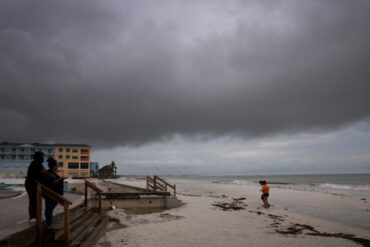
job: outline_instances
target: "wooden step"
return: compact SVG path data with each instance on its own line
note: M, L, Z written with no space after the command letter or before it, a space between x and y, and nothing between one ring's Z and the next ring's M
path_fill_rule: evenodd
M109 222L109 218L104 216L94 223L94 221L92 224L85 228L85 230L78 235L74 240L70 241L70 247L90 247L95 245L101 236L104 232L104 230ZM64 247L64 241L62 240L55 240L46 246L48 247Z
M69 224L69 236L70 240L73 240L75 236L79 234L84 229L81 229L81 226L85 226L94 220L97 216L96 213L94 216L94 214L91 210L87 210L84 214L79 217ZM64 238L64 227L59 229L55 232L54 239L57 240L63 240Z
M82 207L72 212L70 212L69 219L69 223L70 225L74 223L75 221L79 219L84 215L86 214L88 210L91 210L88 208ZM54 218L53 220L54 222L49 229L57 231L57 230L65 228L64 227L64 218L62 218L55 220Z
M84 203L83 202L76 204L69 208L69 211L70 215L71 215L77 211L82 210L80 209L85 208ZM58 221L63 220L64 216L64 214L63 210L60 210L59 212L55 214L53 218L53 222L57 222Z
M62 239L64 240L64 218L60 218L57 220L53 219L54 222L53 222L52 226L48 228L44 228L44 233L43 240L46 246L63 246L64 241L61 241L60 242L55 239ZM73 226L75 222L80 220L81 218L86 217L85 215L90 213L88 208L80 207L79 208L74 210L70 212L69 223L70 231L73 230Z
M95 222L95 223L88 226L85 231L72 241L70 246L73 247L90 247L95 245L106 227L109 221L108 217L99 217L99 220Z

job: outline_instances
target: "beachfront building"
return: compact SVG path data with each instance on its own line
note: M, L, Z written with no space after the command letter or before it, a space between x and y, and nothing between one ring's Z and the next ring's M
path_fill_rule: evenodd
M55 144L55 158L58 163L58 171L61 176L65 177L69 176L74 177L89 177L91 172L90 169L90 146L83 144Z
M25 177L27 173L27 169L30 162L35 151L41 151L47 156L54 157L54 149L53 145L47 144L31 143L33 144L21 143L16 143L2 142L0 145L0 178L21 178Z
M97 177L98 176L99 164L98 162L91 162L90 165L91 174L89 174L93 177Z
M35 151L42 151L45 155L45 162L48 156L56 159L59 165L58 172L63 176L68 177L66 176L89 177L90 175L90 146L85 144L51 144L29 143L18 143L2 142L0 145L0 178L24 178L26 175L28 166L32 160L32 156ZM46 161L44 165L46 169L47 167Z

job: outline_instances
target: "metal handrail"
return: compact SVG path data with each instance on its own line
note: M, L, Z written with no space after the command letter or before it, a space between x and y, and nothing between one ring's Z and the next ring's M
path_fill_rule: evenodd
M69 246L69 206L73 203L68 200L60 195L39 182L37 181L36 180L37 188L37 226L36 224L37 231L37 246L41 247L42 246L42 235L43 231L42 220L42 196L46 196L52 200L60 204L64 207L64 246L67 247Z

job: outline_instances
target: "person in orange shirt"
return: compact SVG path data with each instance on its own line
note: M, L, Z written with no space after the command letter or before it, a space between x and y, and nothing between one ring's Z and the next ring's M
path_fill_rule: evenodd
M259 181L259 182L262 187L261 192L262 192L261 199L262 200L264 204L263 207L265 208L269 208L270 206L269 201L268 203L269 191L269 187L265 180L263 180Z

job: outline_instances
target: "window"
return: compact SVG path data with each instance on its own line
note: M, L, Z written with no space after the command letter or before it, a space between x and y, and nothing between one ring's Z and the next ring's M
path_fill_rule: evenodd
M66 148L66 152L70 152L70 148Z
M70 159L70 155L66 155L66 159Z
M22 153L25 151L24 148L21 148L20 151Z
M16 155L12 154L11 157L12 160L15 160L16 159Z
M58 159L63 159L63 155L58 155Z
M3 154L1 155L0 156L1 159L5 159L5 155Z
M12 152L16 152L16 148L12 148L11 150Z
M24 160L24 155L19 155L19 158L22 160Z
M59 162L58 165L58 167L63 168L64 167L64 163L63 162Z
M78 153L78 149L77 148L73 148L72 151L74 153Z
M77 163L68 163L68 168L71 169L78 169L79 168L79 164Z
M52 149L48 149L48 153L52 153L54 151Z
M81 163L81 169L89 169L89 163Z
M78 159L78 156L72 156L72 159Z
M63 152L63 148L59 148L59 152Z
M89 157L87 156L81 156L81 161L89 161Z

